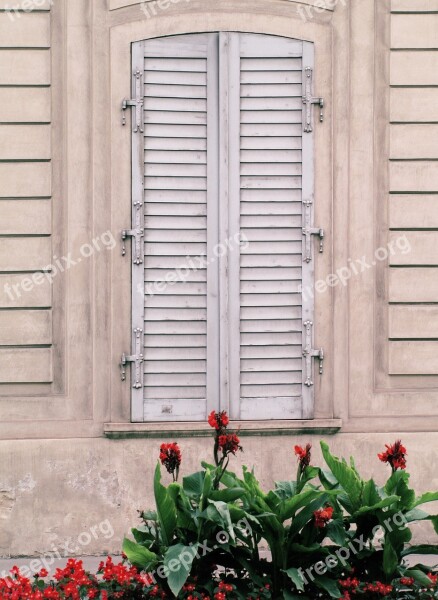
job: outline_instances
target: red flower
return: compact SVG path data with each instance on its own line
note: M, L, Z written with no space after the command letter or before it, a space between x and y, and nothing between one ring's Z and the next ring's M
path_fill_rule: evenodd
M180 465L182 461L182 457L180 449L177 443L171 443L167 444L163 443L160 448L160 455L159 457L161 462L169 473L177 477Z
M403 577L400 579L400 583L403 585L412 586L414 583L414 578L408 577Z
M311 455L311 450L312 446L309 442L304 448L300 446L296 445L294 448L295 455L297 456L299 464L299 468L300 472L304 471L306 467L310 465Z
M223 411L218 413L213 410L208 417L208 422L210 426L218 431L226 428L229 423L229 418L226 412L227 411Z
M326 508L314 511L314 515L315 525L317 528L324 528L326 525L332 518L334 510L331 506L326 507Z
M432 584L433 585L437 585L438 581L438 574L434 574L430 572L429 572L427 576L431 580Z
M400 440L398 440L392 445L385 444L387 450L385 452L378 454L378 457L382 462L389 463L393 471L406 468L406 461L405 457L407 453L406 448L402 444Z
M218 445L221 451L226 455L231 453L235 455L238 450L242 451L242 447L240 445L240 440L236 434L229 434L225 435L220 435L218 439Z
M394 588L390 585L386 585L378 581L377 581L373 584L374 583L369 583L364 586L363 591L365 592L369 592L374 594L378 594L382 596L386 596L392 593L393 589Z
M47 569L43 568L44 569L41 569L38 575L40 578L44 578L48 576L48 572Z

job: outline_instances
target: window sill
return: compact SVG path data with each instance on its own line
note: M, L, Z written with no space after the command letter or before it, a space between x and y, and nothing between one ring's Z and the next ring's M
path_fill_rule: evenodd
M138 438L159 438L172 437L176 435L181 438L194 437L206 437L211 435L211 429L206 423L190 422L172 423L104 423L104 435L111 439ZM342 419L315 419L313 420L273 421L232 421L229 426L233 429L240 429L240 436L283 436L295 433L306 434L320 434L324 435L337 433L342 427Z

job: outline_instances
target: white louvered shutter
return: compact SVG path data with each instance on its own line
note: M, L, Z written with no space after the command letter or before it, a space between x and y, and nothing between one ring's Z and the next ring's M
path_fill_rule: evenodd
M212 187L217 166L215 162L217 133L217 109L209 107L210 99L216 104L217 89L217 45L212 34L183 36L138 42L134 51L144 65L144 151L140 151L142 172L144 176L144 303L137 321L144 318L144 372L143 389L137 391L137 421L184 420L204 420L217 383L217 369L212 365L207 375L207 362L210 344L214 343L215 321L218 321L216 264L208 268L206 262L215 228L214 219L207 227L207 213L214 213L217 195ZM207 310L212 316L207 325ZM208 329L211 333L207 342Z
M230 201L231 227L233 231L239 229L249 242L239 254L230 254L232 278L239 279L239 286L230 281L230 310L231 332L240 331L240 338L237 348L230 339L231 353L230 369L235 372L229 377L234 387L230 391L230 410L234 419L295 419L312 417L313 391L305 383L305 361L303 357L303 321L313 317L313 298L306 298L304 305L302 292L313 278L313 265L303 261L303 200L313 200L313 133L303 133L303 68L313 66L313 46L300 41L270 36L231 33L226 47L229 64L238 65L233 71L230 89L234 90L229 108L238 124L238 131L232 131L231 147L238 148L230 162L231 178Z
M304 299L300 289L312 289L314 264L303 261L304 201L313 215L313 133L303 133L303 90L304 67L313 67L313 44L274 36L223 32L219 33L184 35L133 43L133 69L144 73L144 133L133 132L133 227L144 227L142 265L133 264L133 352L141 334L144 359L141 383L132 389L132 420L137 421L203 421L211 409L227 409L235 420L312 418L313 386L305 386L306 362L303 356L303 322L313 319L313 294ZM239 247L236 241L240 236L248 240Z

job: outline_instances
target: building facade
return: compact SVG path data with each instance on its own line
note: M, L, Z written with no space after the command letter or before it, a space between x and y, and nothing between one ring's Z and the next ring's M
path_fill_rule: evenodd
M438 0L125 0L26 0L16 4L0 2L0 556L38 555L75 540L76 554L116 552L138 509L152 506L151 479L160 441L181 441L187 472L211 452L206 416L211 409L226 409L241 432L245 452L235 460L254 466L264 485L295 471L293 444L312 440L328 439L337 455L355 454L364 473L383 481L385 469L375 457L385 444L401 437L408 448L412 481L420 490L437 489L436 458L438 447L438 167ZM115 535L109 536L80 536L108 518Z

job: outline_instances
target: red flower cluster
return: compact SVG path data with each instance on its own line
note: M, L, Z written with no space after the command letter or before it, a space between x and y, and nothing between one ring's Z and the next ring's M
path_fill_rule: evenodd
M324 528L326 525L332 518L334 510L331 506L313 512L314 516L315 526L318 528Z
M0 600L62 600L66 599L77 600L86 598L90 600L129 599L138 597L165 600L166 594L158 585L154 585L152 579L146 574L140 574L136 568L132 566L128 567L122 563L115 565L109 556L105 563L101 561L98 571L100 579L84 570L82 560L69 559L64 569L57 569L52 580L46 583L41 579L48 576L47 570L43 569L35 577L35 581L31 582L28 578L21 576L19 569L15 566L11 571L11 576L0 580Z
M177 479L179 468L182 461L182 457L180 449L177 443L165 443L161 444L160 449L160 455L159 457L162 465L164 465L167 471L174 476L174 479Z
M226 600L227 598L227 593L231 593L235 590L235 586L231 584L221 581L218 587L215 591L214 598L214 600Z
M389 463L393 471L406 468L406 461L405 457L407 453L406 448L402 444L401 440L398 440L392 445L385 444L387 450L385 452L378 454L378 457L382 462Z
M223 411L218 413L216 411L212 411L208 417L208 422L210 426L218 431L222 431L228 426L229 422L229 418L226 412L227 411Z
M294 448L295 455L297 456L299 464L299 469L301 473L304 472L305 468L310 465L311 455L311 450L312 446L309 442L304 448L298 445L297 444Z
M225 456L231 453L235 455L238 450L243 451L242 446L240 446L240 441L239 437L235 434L227 434L225 435L220 435L218 438L218 443L219 449L223 452L224 456Z
M394 587L382 583L378 581L374 583L362 583L356 578L348 578L344 580L339 580L339 584L344 591L343 593L342 600L351 600L352 595L357 595L358 593L362 595L367 593L374 594L385 597L392 593Z
M437 585L438 583L438 574L433 574L430 572L429 571L428 576L432 583L432 585Z
M364 592L374 593L384 597L392 593L393 589L393 586L385 584L378 581L374 583L368 583L362 588Z
M408 577L403 577L399 580L402 585L411 586L414 584L414 578Z

